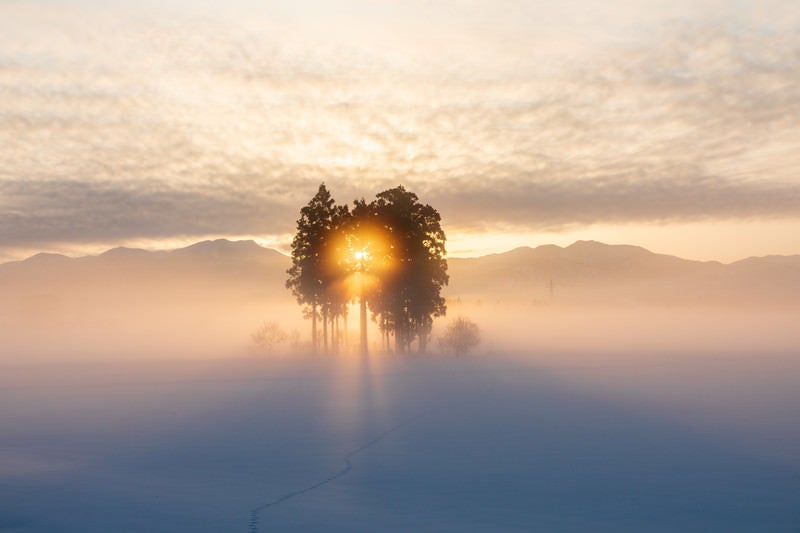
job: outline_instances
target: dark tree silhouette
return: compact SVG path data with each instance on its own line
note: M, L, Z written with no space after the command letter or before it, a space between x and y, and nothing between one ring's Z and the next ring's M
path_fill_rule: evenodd
M408 352L415 337L418 341L419 351L425 352L434 318L446 314L446 301L441 295L441 290L448 282L445 242L447 237L441 227L441 215L430 205L420 203L416 194L406 190L402 185L379 193L371 205L362 207L370 217L374 218L389 236L388 252L392 266L369 299L370 308L379 318L379 323L384 331L395 333L395 351ZM353 213L360 212L358 204Z
M327 313L330 308L330 302L326 292L325 277L324 253L337 211L334 200L323 182L316 194L306 206L301 209L301 215L297 222L297 232L291 244L292 266L286 271L289 276L285 286L291 290L297 301L304 309L305 315L312 319L312 347L315 352L319 349L318 319L322 318L325 331L325 341L327 345Z
M337 350L342 341L339 319L344 318L346 331L347 306L351 298L345 282L346 270L342 264L342 253L339 236L348 225L352 217L347 205L334 205L330 212L330 224L321 237L321 265L320 282L323 298L321 302L322 313L324 320L324 338L326 351L328 347L328 330L330 330L331 345Z
M401 186L379 193L374 201L357 200L351 212L346 206L337 206L323 183L314 197L301 211L292 245L292 267L287 271L289 278L286 284L312 320L312 343L315 350L319 347L318 319L322 319L324 348L328 350L328 327L330 323L334 347L341 343L338 318L346 319L348 304L354 296L353 279L358 280L357 295L367 302L384 335L385 347L389 345L389 335L395 335L395 351L406 353L417 339L419 351L425 351L435 317L445 315L446 305L440 289L448 283L445 243L446 239L438 212L429 205L421 204L415 194Z

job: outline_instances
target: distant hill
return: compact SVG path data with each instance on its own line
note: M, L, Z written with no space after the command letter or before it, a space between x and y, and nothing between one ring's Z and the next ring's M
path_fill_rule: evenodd
M38 254L26 260L0 264L0 354L26 361L63 354L101 358L182 353L218 355L230 349L245 350L252 332L265 320L277 320L284 328L307 332L308 325L284 284L290 258L250 241L215 240L172 251L150 251L118 247L96 256L72 258L56 254ZM464 312L486 323L495 322L508 328L502 336L518 337L532 328L528 313L536 314L533 322L544 329L547 316L556 321L533 337L544 340L561 326L571 339L576 326L584 339L591 329L618 329L628 343L632 317L661 314L639 311L638 305L663 308L670 315L705 317L708 306L736 306L754 317L774 317L783 325L800 304L800 256L752 258L730 264L692 261L653 253L635 246L612 246L594 242L578 242L568 247L540 246L469 259L449 259L450 284L445 293L454 315ZM715 338L748 330L752 321L736 327L725 321L709 335ZM572 311L559 327L560 312L549 312L550 307ZM769 329L772 319L762 318L763 328ZM618 307L612 314L599 307ZM687 306L704 308L691 314ZM664 336L660 321L656 330ZM676 329L684 336L686 327Z
M747 259L730 264L695 261L654 253L637 246L604 244L592 241L579 241L567 247L546 245L535 248L522 247L508 252L473 258L449 258L450 286L445 290L448 298L491 299L504 301L609 304L792 304L800 301L800 256L773 256ZM219 240L201 242L174 251L150 251L120 247L95 256L72 258L56 254L39 254L22 261L0 264L0 291L23 299L45 295L56 298L83 293L107 292L145 297L148 289L158 290L160 295L186 298L187 292L203 299L232 296L291 302L291 296L283 286L291 259L277 251L262 247L253 241Z
M592 241L579 241L567 247L546 245L535 248L523 247L504 253L475 258L454 258L449 260L450 284L447 294L453 298L493 298L507 301L554 302L581 304L661 304L665 305L688 304L788 304L800 302L800 256L750 258L733 264L693 261L651 252L641 247L625 245L609 245Z
M301 322L300 314L284 284L289 258L274 250L264 248L252 241L205 241L175 251L150 251L127 248L116 248L96 256L73 258L52 254L40 254L25 260L0 265L0 346L5 354L15 354L24 359L74 352L76 356L114 357L124 354L128 355L188 352L195 354L220 353L247 344L250 334L262 321L280 319L287 328Z
M120 289L141 283L158 282L169 282L179 287L212 280L223 285L241 286L250 284L260 292L275 292L275 288L281 288L290 261L288 257L274 250L262 247L253 241L232 241L221 239L196 243L188 247L169 251L152 251L121 247L109 250L99 255L73 258L57 254L38 254L25 260L0 264L0 285L30 286L41 292L51 287L71 286L80 283L83 289L88 289L97 284L105 285L119 283Z

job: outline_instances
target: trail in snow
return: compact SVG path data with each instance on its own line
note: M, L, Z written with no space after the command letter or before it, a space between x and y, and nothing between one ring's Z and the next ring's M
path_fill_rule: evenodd
M342 469L330 476L309 486L286 494L274 500L264 504L252 510L251 512L249 524L250 533L259 533L259 518L262 511L288 500L314 490L322 486L332 482L346 475L353 467L351 458L379 442L392 433L398 430L409 423L409 419L396 425L381 433L345 455L342 460L344 464Z

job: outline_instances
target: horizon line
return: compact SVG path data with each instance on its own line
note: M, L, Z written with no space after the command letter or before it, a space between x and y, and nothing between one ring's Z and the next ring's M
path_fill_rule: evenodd
M747 256L739 259L727 262L714 259L700 260L667 253L657 252L640 245L628 243L609 243L592 239L579 239L566 246L549 243L537 245L522 245L499 251L475 255L464 255L460 253L456 255L447 254L447 259L476 259L507 254L515 251L524 249L533 250L544 247L553 247L564 250L580 243L594 243L610 247L630 247L639 248L649 253L676 258L683 260L704 263L716 263L728 265L751 259L774 257L795 257L800 256L800 252L793 254L772 254ZM0 261L0 266L15 263L21 263L43 255L57 256L72 259L79 259L93 257L99 257L115 250L122 250L141 251L149 253L169 253L187 249L200 244L224 241L228 243L251 243L264 250L273 251L288 258L292 256L278 248L261 244L255 239L233 239L226 237L203 239L187 245L170 248L152 248L121 245L108 248L98 253L89 253L78 255L43 250L23 258Z

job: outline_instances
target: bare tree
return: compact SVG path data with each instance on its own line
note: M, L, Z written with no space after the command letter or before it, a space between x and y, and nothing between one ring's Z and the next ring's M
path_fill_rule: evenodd
M270 352L278 345L290 338L286 331L282 328L278 322L274 321L265 321L251 336L254 347L259 351Z
M466 318L459 317L448 325L444 335L440 340L440 346L443 352L455 355L464 355L476 347L480 342L480 332L477 324Z

